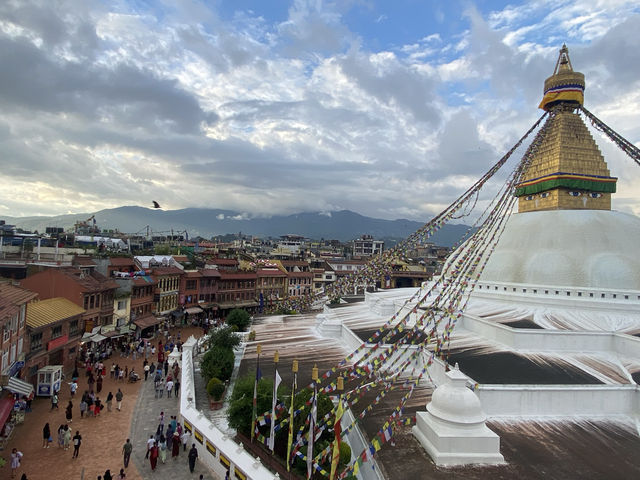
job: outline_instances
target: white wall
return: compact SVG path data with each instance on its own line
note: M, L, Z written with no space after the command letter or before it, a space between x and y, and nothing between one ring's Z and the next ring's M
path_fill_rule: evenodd
M476 392L481 401L484 412L490 417L535 417L544 416L553 417L558 416L573 417L584 416L591 417L632 416L640 414L638 407L640 403L640 392L637 385L620 385L616 386L600 385L596 386L586 385L569 386L529 385L481 385Z
M261 464L259 459L253 457L239 444L228 437L221 431L201 412L195 408L195 393L193 373L193 351L197 341L192 337L183 344L181 376L180 407L180 414L182 422L185 427L192 426L192 443L195 443L198 450L198 460L206 465L216 473L219 478L225 478L226 468L221 462L221 455L229 460L231 472L230 478L234 478L234 472L238 471L248 479L255 480L272 480L278 477ZM213 455L207 448L207 444L215 449ZM198 440L197 434L201 434L202 442Z

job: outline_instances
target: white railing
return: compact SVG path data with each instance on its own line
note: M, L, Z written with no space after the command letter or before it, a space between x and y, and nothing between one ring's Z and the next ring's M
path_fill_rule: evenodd
M229 470L229 478L233 478L257 480L273 480L279 477L261 464L260 460L250 455L243 447L220 430L200 411L195 407L196 401L193 368L193 355L194 349L199 342L191 336L183 345L182 357L180 403L180 414L182 423L186 429L191 431L198 453L198 459L215 472L219 478L225 478L225 474Z

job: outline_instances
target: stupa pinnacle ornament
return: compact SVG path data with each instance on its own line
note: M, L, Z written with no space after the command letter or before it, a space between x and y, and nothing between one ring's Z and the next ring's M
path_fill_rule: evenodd
M546 79L544 85L544 96L539 108L552 112L554 116L549 119L549 129L515 191L518 201L518 212L561 209L584 209L611 210L611 194L616 191L617 178L611 176L607 165L594 140L582 119L575 111L583 105L585 84L584 75L574 71L569 56L568 48L563 44L552 76Z
M579 72L574 72L572 66L566 44L563 44L552 76L548 77L545 81L544 86L544 96L539 106L540 109L549 110L560 102L567 103L565 104L583 105L584 101L585 79L583 74Z

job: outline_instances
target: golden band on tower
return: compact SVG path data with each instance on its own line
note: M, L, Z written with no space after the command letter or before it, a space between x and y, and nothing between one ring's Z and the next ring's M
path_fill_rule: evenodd
M611 176L607 165L598 147L582 119L575 110L583 104L585 84L584 74L573 71L567 46L563 44L553 74L544 82L544 95L539 107L547 111L553 111L555 115L551 118L548 132L523 176L522 180L516 187L515 194L518 198L518 209L520 213L532 211L562 209L588 209L611 210L611 193L615 193L617 178Z

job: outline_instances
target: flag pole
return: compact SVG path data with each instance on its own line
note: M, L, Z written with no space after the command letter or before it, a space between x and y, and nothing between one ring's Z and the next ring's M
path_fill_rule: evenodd
M311 405L308 440L307 457L307 480L311 479L313 468L313 450L315 435L315 427L317 412L317 391L318 373L318 369L315 364L312 370L312 377L313 393Z
M341 432L341 419L343 414L342 403L342 392L344 388L344 380L342 376L337 378L338 402L336 409L334 424L334 435L335 437L334 442L329 480L334 480L336 477L340 454Z
M298 360L294 358L292 367L293 377L290 409L289 416L289 429L288 433L287 454L287 471L290 471L290 467L291 463L290 459L292 443L293 435L294 408L294 400L296 391L297 383Z
M275 425L276 415L277 393L277 389L280 383L279 378L280 378L277 369L279 358L279 353L277 349L274 354L274 381L272 403L271 419L271 423L269 441L269 445L268 445L272 455L274 454L275 446Z
M257 414L257 391L258 383L260 375L260 370L259 363L261 351L261 344L257 344L256 349L257 355L257 359L256 376L254 386L254 391L252 407L252 419L250 437L250 441L253 443L255 435L255 431Z

